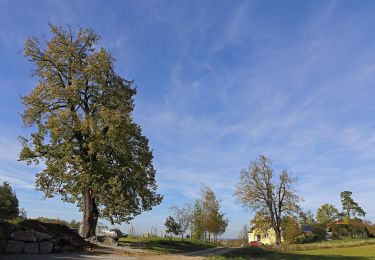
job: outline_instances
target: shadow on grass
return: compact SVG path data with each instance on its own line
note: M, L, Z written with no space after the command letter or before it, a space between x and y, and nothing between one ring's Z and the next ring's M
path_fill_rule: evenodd
M283 259L287 260L291 259L295 260L299 259L304 260L302 259L311 260L337 260L341 259L346 260L363 260L374 259L372 258L363 257L357 256L351 256L329 255L310 255L304 254L286 253L282 253L270 251L261 248L255 247L247 247L243 248L239 248L232 251L226 254L221 257L214 257L211 259L255 259L262 260L260 259L270 260Z

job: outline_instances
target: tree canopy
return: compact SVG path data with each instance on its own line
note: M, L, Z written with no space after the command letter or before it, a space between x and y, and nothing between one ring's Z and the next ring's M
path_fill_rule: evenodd
M331 204L327 203L319 207L317 211L317 221L322 224L328 224L336 220L339 216L339 212L337 208Z
M155 170L152 163L153 157L146 137L142 134L141 127L133 121L132 114L134 107L133 96L137 93L132 81L127 80L116 74L114 67L114 57L104 48L97 48L99 37L92 29L81 29L75 34L71 29L50 25L51 37L47 43L43 44L36 38L27 39L25 46L25 55L35 66L32 74L38 78L37 86L27 95L23 97L24 111L22 118L25 125L35 130L28 138L21 137L23 147L19 158L29 163L44 163L45 167L36 177L36 187L48 197L60 195L64 201L77 203L83 212L83 236L88 237L94 235L98 217L106 218L113 223L119 223L130 220L145 210L149 210L161 202L162 196L156 193Z
M200 193L200 198L196 200L193 211L193 228L194 234L193 234L196 239L211 240L211 236L212 234L215 241L218 236L224 233L229 222L225 215L220 208L220 203L212 189L205 185L202 185Z
M181 226L172 216L168 216L165 221L166 233L177 235L181 234L182 230L181 231Z
M342 208L346 217L347 217L349 220L352 215L354 217L358 215L359 216L364 216L367 214L366 213L352 198L352 192L350 191L342 191L340 195L341 198Z
M299 205L300 197L296 195L294 188L295 179L285 170L275 177L272 167L272 163L269 159L262 155L260 155L256 161L251 162L250 167L241 171L240 177L240 181L236 187L235 195L242 204L247 207L256 211L261 211L270 218L270 226L274 229L276 236L276 244L281 244L281 226L283 216L291 215L299 211Z

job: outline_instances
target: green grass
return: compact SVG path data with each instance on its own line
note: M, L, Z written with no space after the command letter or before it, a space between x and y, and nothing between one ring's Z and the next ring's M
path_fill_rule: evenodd
M263 260L290 259L294 260L301 259L316 260L320 259L325 260L337 260L341 259L348 260L375 260L375 239L370 240L365 240L355 241L351 240L341 241L331 241L307 244L311 247L315 246L316 249L308 250L306 247L301 250L297 250L293 251L287 250L285 246L280 249L270 248L247 247L235 249L235 250L221 257L212 257L211 259L219 260L230 259L254 259ZM366 243L363 245L360 243Z
M215 244L206 242L187 239L182 240L176 238L172 239L166 238L146 238L140 237L142 238L120 238L119 240L120 244L127 245L136 248L151 250L160 253L182 253L196 251L214 247L217 245Z
M345 239L326 241L315 242L313 243L300 244L282 245L282 246L278 248L274 247L270 247L269 249L280 251L290 252L291 251L300 251L318 249L336 248L349 247L355 247L367 245L375 245L375 239L373 238L368 238L364 239Z
M345 248L327 249L321 249L304 251L290 252L277 252L255 247L248 247L237 249L223 256L219 257L212 257L209 259L216 260L237 259L241 260L245 259L268 260L283 260L281 259L290 260L341 260L375 260L375 245L368 245L366 246Z

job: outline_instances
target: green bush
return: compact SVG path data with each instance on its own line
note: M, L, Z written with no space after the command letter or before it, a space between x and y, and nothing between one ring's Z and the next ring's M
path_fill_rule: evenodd
M316 236L316 240L321 240L325 239L326 231L326 226L323 224L314 224L310 226L312 227L312 233Z
M302 244L309 243L317 241L317 236L314 234L310 234L312 235L302 235L295 238L295 243L298 244Z
M369 233L366 227L365 226L361 226L348 224L335 224L337 225L332 225L331 228L333 235L334 238L350 237L353 238L361 238L368 237L369 235Z

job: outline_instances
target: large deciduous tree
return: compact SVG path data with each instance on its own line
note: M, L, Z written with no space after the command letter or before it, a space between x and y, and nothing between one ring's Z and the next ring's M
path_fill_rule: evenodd
M261 211L270 218L270 225L274 230L276 238L276 244L281 244L282 219L284 216L291 215L299 211L299 205L300 197L296 195L293 185L295 184L295 180L288 172L284 170L280 174L276 175L271 167L272 163L269 159L262 155L260 155L256 161L251 162L250 168L241 170L240 181L236 187L235 195L243 205L257 211Z
M142 134L140 126L133 121L132 114L134 107L133 96L137 93L132 81L126 80L117 74L114 69L114 59L108 51L103 48L97 48L99 37L92 29L81 29L76 33L72 33L71 29L50 25L52 37L45 45L36 38L27 39L25 46L25 56L36 65L32 74L38 78L37 86L22 99L25 109L22 118L25 125L35 130L29 138L21 138L23 148L19 158L29 163L44 163L46 168L37 174L36 187L49 197L59 194L64 201L76 202L83 212L83 237L95 236L95 227L99 216L115 223L127 222L143 211L148 210L161 202L162 196L156 193L155 170L152 163L153 156L148 144L148 139Z

